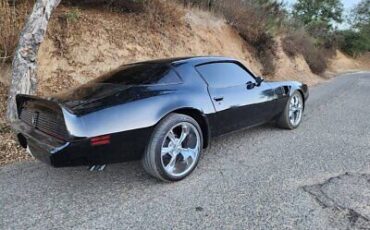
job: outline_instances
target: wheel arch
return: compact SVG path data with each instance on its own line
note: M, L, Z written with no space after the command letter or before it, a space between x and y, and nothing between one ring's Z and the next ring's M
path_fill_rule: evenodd
M305 95L302 88L301 87L287 86L290 88L289 91L289 97L291 97L295 92L299 92L302 98L303 102L303 105L305 109L306 100Z
M203 136L203 148L207 148L209 146L210 142L210 133L208 121L204 114L199 110L198 109L186 107L187 108L181 108L174 110L170 112L163 117L165 117L171 113L175 113L182 114L192 117L199 125L201 129Z
M303 91L300 89L295 90L298 92L299 92L302 98L303 102L303 111L305 109L305 105L306 101Z

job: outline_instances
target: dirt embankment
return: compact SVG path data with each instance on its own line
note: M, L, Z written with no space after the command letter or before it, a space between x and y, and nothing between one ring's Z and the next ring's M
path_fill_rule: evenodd
M336 73L340 73L353 71L366 70L370 70L370 53L368 53L356 59L354 59L346 55L339 51L336 51L336 56L331 59L329 65L328 72L336 74Z
M169 19L154 23L153 20L160 19L159 12L154 11L152 15L142 14L117 13L94 8L79 10L79 17L74 23L65 19L65 15L74 9L62 5L53 16L44 42L41 46L38 57L39 63L38 75L40 80L39 94L44 95L60 91L85 82L121 65L132 62L158 58L189 56L214 55L229 56L239 59L255 73L260 75L262 66L256 57L254 48L250 46L239 36L238 32L227 24L224 19L212 15L208 12L193 9L189 10L174 6L171 10L177 13L165 15ZM285 55L278 40L276 64L277 68L275 76L267 76L271 80L278 80L295 79L312 85L322 81L322 77L312 74L303 57L298 57L291 59Z
M256 57L254 48L248 45L239 35L237 31L226 23L224 19L214 16L210 13L194 9L186 9L174 4L167 4L165 9L161 8L153 9L148 13L122 13L96 8L74 8L61 5L53 15L49 25L46 38L40 48L38 56L39 68L38 67L39 87L38 94L45 95L61 91L85 82L126 63L159 58L187 56L214 55L230 56L239 59L255 73L259 75L263 66ZM276 60L275 58L276 70L274 76L266 76L271 80L298 80L313 85L323 81L323 77L313 74L302 56L290 58L285 54L281 46L280 38L277 38ZM351 69L363 69L364 63L349 58L339 52L332 62L328 70L335 73ZM9 83L9 71L1 70L0 82ZM75 15L72 21L69 15Z
M53 15L49 25L46 38L40 48L38 56L38 76L39 80L38 95L46 95L62 91L86 82L123 64L150 59L186 56L215 55L230 56L239 59L256 74L260 75L262 66L256 57L254 48L250 46L239 36L238 32L227 24L224 19L214 16L209 13L194 9L185 9L173 4L162 6L157 6L148 13L121 13L95 8L78 9L61 5ZM5 119L5 115L7 88L10 80L10 66L1 65L0 70L0 133L2 137L0 144L0 165L6 163L27 158L23 150L19 148L12 137L11 131ZM325 80L321 77L313 74L302 56L298 56L291 60L283 51L278 37L275 63L277 68L274 76L268 76L268 80L298 80L313 85ZM339 52L330 65L330 71L337 72L366 67L370 69L369 57L365 57L362 61L354 61Z
M46 39L41 46L38 57L39 63L38 75L40 80L39 94L46 94L59 91L65 88L83 83L123 64L138 61L159 58L201 55L221 55L230 56L240 59L256 73L260 74L261 65L254 57L252 51L234 29L229 26L222 20L200 11L191 11L177 8L177 18L155 26L145 20L144 15L136 14L126 14L105 12L103 17L101 10L93 9L80 10L80 16L77 23L66 23L63 19L63 14L70 9L61 6L53 18Z

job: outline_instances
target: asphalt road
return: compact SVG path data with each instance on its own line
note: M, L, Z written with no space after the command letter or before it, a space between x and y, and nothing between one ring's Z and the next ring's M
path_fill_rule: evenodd
M312 89L303 121L300 127L294 131L280 130L272 125L268 125L227 135L214 141L211 148L205 152L197 168L190 177L181 182L169 184L160 182L147 176L138 161L108 166L104 172L88 172L85 167L55 169L38 162L31 161L0 167L0 229L128 229L269 229L273 228L286 229L370 228L370 73L357 73L338 77Z

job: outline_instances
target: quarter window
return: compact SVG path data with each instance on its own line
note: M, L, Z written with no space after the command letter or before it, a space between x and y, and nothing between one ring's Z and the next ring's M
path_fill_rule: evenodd
M212 64L207 64L196 67L209 86L217 88L223 87L227 87L245 84L249 81L254 82L254 78L244 69L236 63L210 63Z

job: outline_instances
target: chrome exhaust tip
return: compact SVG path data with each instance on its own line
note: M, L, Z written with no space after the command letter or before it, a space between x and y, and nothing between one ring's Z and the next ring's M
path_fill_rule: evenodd
M106 167L105 163L104 165L95 165L89 166L88 170L91 171L103 171Z

